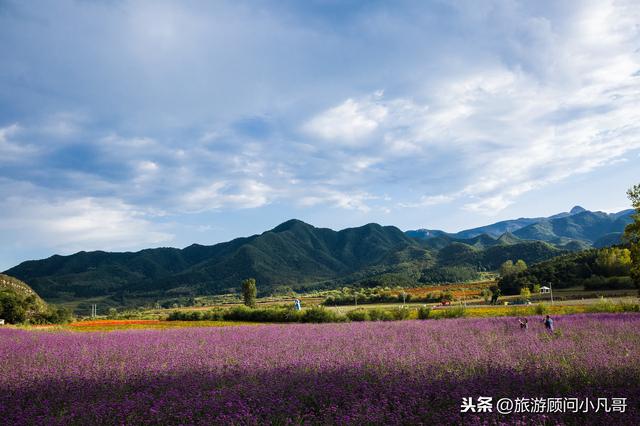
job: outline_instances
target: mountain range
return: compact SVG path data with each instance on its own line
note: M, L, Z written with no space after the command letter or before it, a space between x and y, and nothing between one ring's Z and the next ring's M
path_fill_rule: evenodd
M100 298L101 303L114 306L138 304L153 301L237 292L240 282L249 276L257 279L260 294L267 294L335 288L347 285L409 285L478 279L481 271L496 270L504 260L522 259L530 264L598 244L607 239L614 242L630 219L631 211L609 214L577 208L548 218L518 219L450 234L440 231L421 230L404 232L395 227L371 224L339 231L315 227L298 220L290 220L264 233L209 246L194 244L183 249L171 248L158 248L116 253L100 251L80 252L67 256L54 255L46 259L24 262L4 272L27 283L45 300L55 302L72 302Z
M461 231L456 233L448 233L438 230L423 229L407 231L406 234L412 237L421 239L444 238L449 240L472 239L483 235L496 239L507 238L514 242L514 239L543 241L572 250L591 247L601 247L618 244L626 225L632 222L631 216L634 212L633 208L616 213L609 213L589 211L579 206L575 206L570 211L557 214L549 217L523 218L498 222L490 225Z

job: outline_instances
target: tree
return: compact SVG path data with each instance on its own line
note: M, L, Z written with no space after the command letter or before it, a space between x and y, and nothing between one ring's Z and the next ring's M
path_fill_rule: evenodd
M256 281L253 277L242 281L242 290L244 302L245 305L251 307L255 307L256 305L257 290Z
M498 300L498 299L502 293L499 287L497 286L492 286L490 289L490 290L492 294L491 300L491 304L496 304Z
M625 241L629 244L630 255L631 259L631 267L630 274L634 283L640 293L640 184L636 184L626 192L636 212L632 217L634 221L625 228L624 237Z
M453 293L449 291L445 291L442 295L441 297L441 301L444 302L452 302L454 299Z
M504 277L504 276L511 275L514 271L514 265L512 260L507 260L500 266L499 271L500 275Z
M15 324L24 322L27 318L27 312L26 305L19 295L18 295L13 292L8 292L0 291L0 318L5 319L8 323Z
M527 287L523 287L520 291L520 296L525 299L527 299L531 296L531 292L529 288Z
M606 277L617 276L629 276L632 262L631 259L631 253L629 249L623 248L611 247L609 248L604 248L599 251L596 258L595 263L597 270L601 275Z
M527 270L527 266L525 262L521 259L519 259L513 266L513 273L519 273L523 272Z

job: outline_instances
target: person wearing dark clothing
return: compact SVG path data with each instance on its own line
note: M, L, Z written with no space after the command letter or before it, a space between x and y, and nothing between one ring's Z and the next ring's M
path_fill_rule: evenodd
M528 319L524 318L520 319L519 320L520 328L525 330L528 329Z
M553 321L548 314L545 318L543 321L546 329L550 331L553 331L554 329Z

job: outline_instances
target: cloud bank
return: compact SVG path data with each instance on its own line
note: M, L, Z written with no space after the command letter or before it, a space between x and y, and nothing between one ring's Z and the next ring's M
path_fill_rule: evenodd
M607 167L631 168L640 150L640 73L639 32L640 6L633 1L551 2L488 1L367 3L279 2L69 2L4 2L0 10L0 197L11 206L0 213L2 228L23 242L0 253L7 267L34 247L64 252L91 248L120 249L162 244L185 244L198 237L184 229L225 229L227 233L206 234L213 241L247 233L245 217L257 228L268 226L265 217L307 217L335 227L367 221L389 222L406 227L429 226L429 219L449 227L464 226L442 211L499 217L532 193L557 198L560 184L577 176L595 180ZM627 181L614 190L623 194ZM598 193L588 202L599 203Z

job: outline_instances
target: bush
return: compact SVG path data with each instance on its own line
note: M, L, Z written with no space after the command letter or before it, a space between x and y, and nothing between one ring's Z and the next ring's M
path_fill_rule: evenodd
M540 303L535 306L534 310L537 315L546 315L549 311L549 306L544 303Z
M466 314L466 310L464 306L455 306L453 307L447 308L441 311L442 313L440 316L443 318L457 318L464 317Z
M429 319L429 318L431 311L431 307L425 306L420 306L417 311L417 315L418 319L423 320Z
M218 309L207 311L176 311L172 312L165 318L169 321L218 321L223 320L224 311Z
M394 319L393 315L388 311L380 308L373 308L375 309L370 309L368 310L369 316L372 321L390 321Z
M344 317L339 315L335 312L327 309L321 306L315 306L305 310L301 318L302 322L318 323L339 322L344 321Z
M370 318L367 310L365 309L355 309L357 310L353 310L346 313L347 318L351 321L359 322L363 321L367 321L371 319Z
M391 316L392 316L394 320L405 320L409 318L410 314L410 310L406 308L400 307L399 308L393 309L391 312Z
M608 299L601 297L598 302L588 307L587 311L597 313L605 312L609 313L626 312L640 312L640 305L632 303L624 302L619 303L615 303Z

